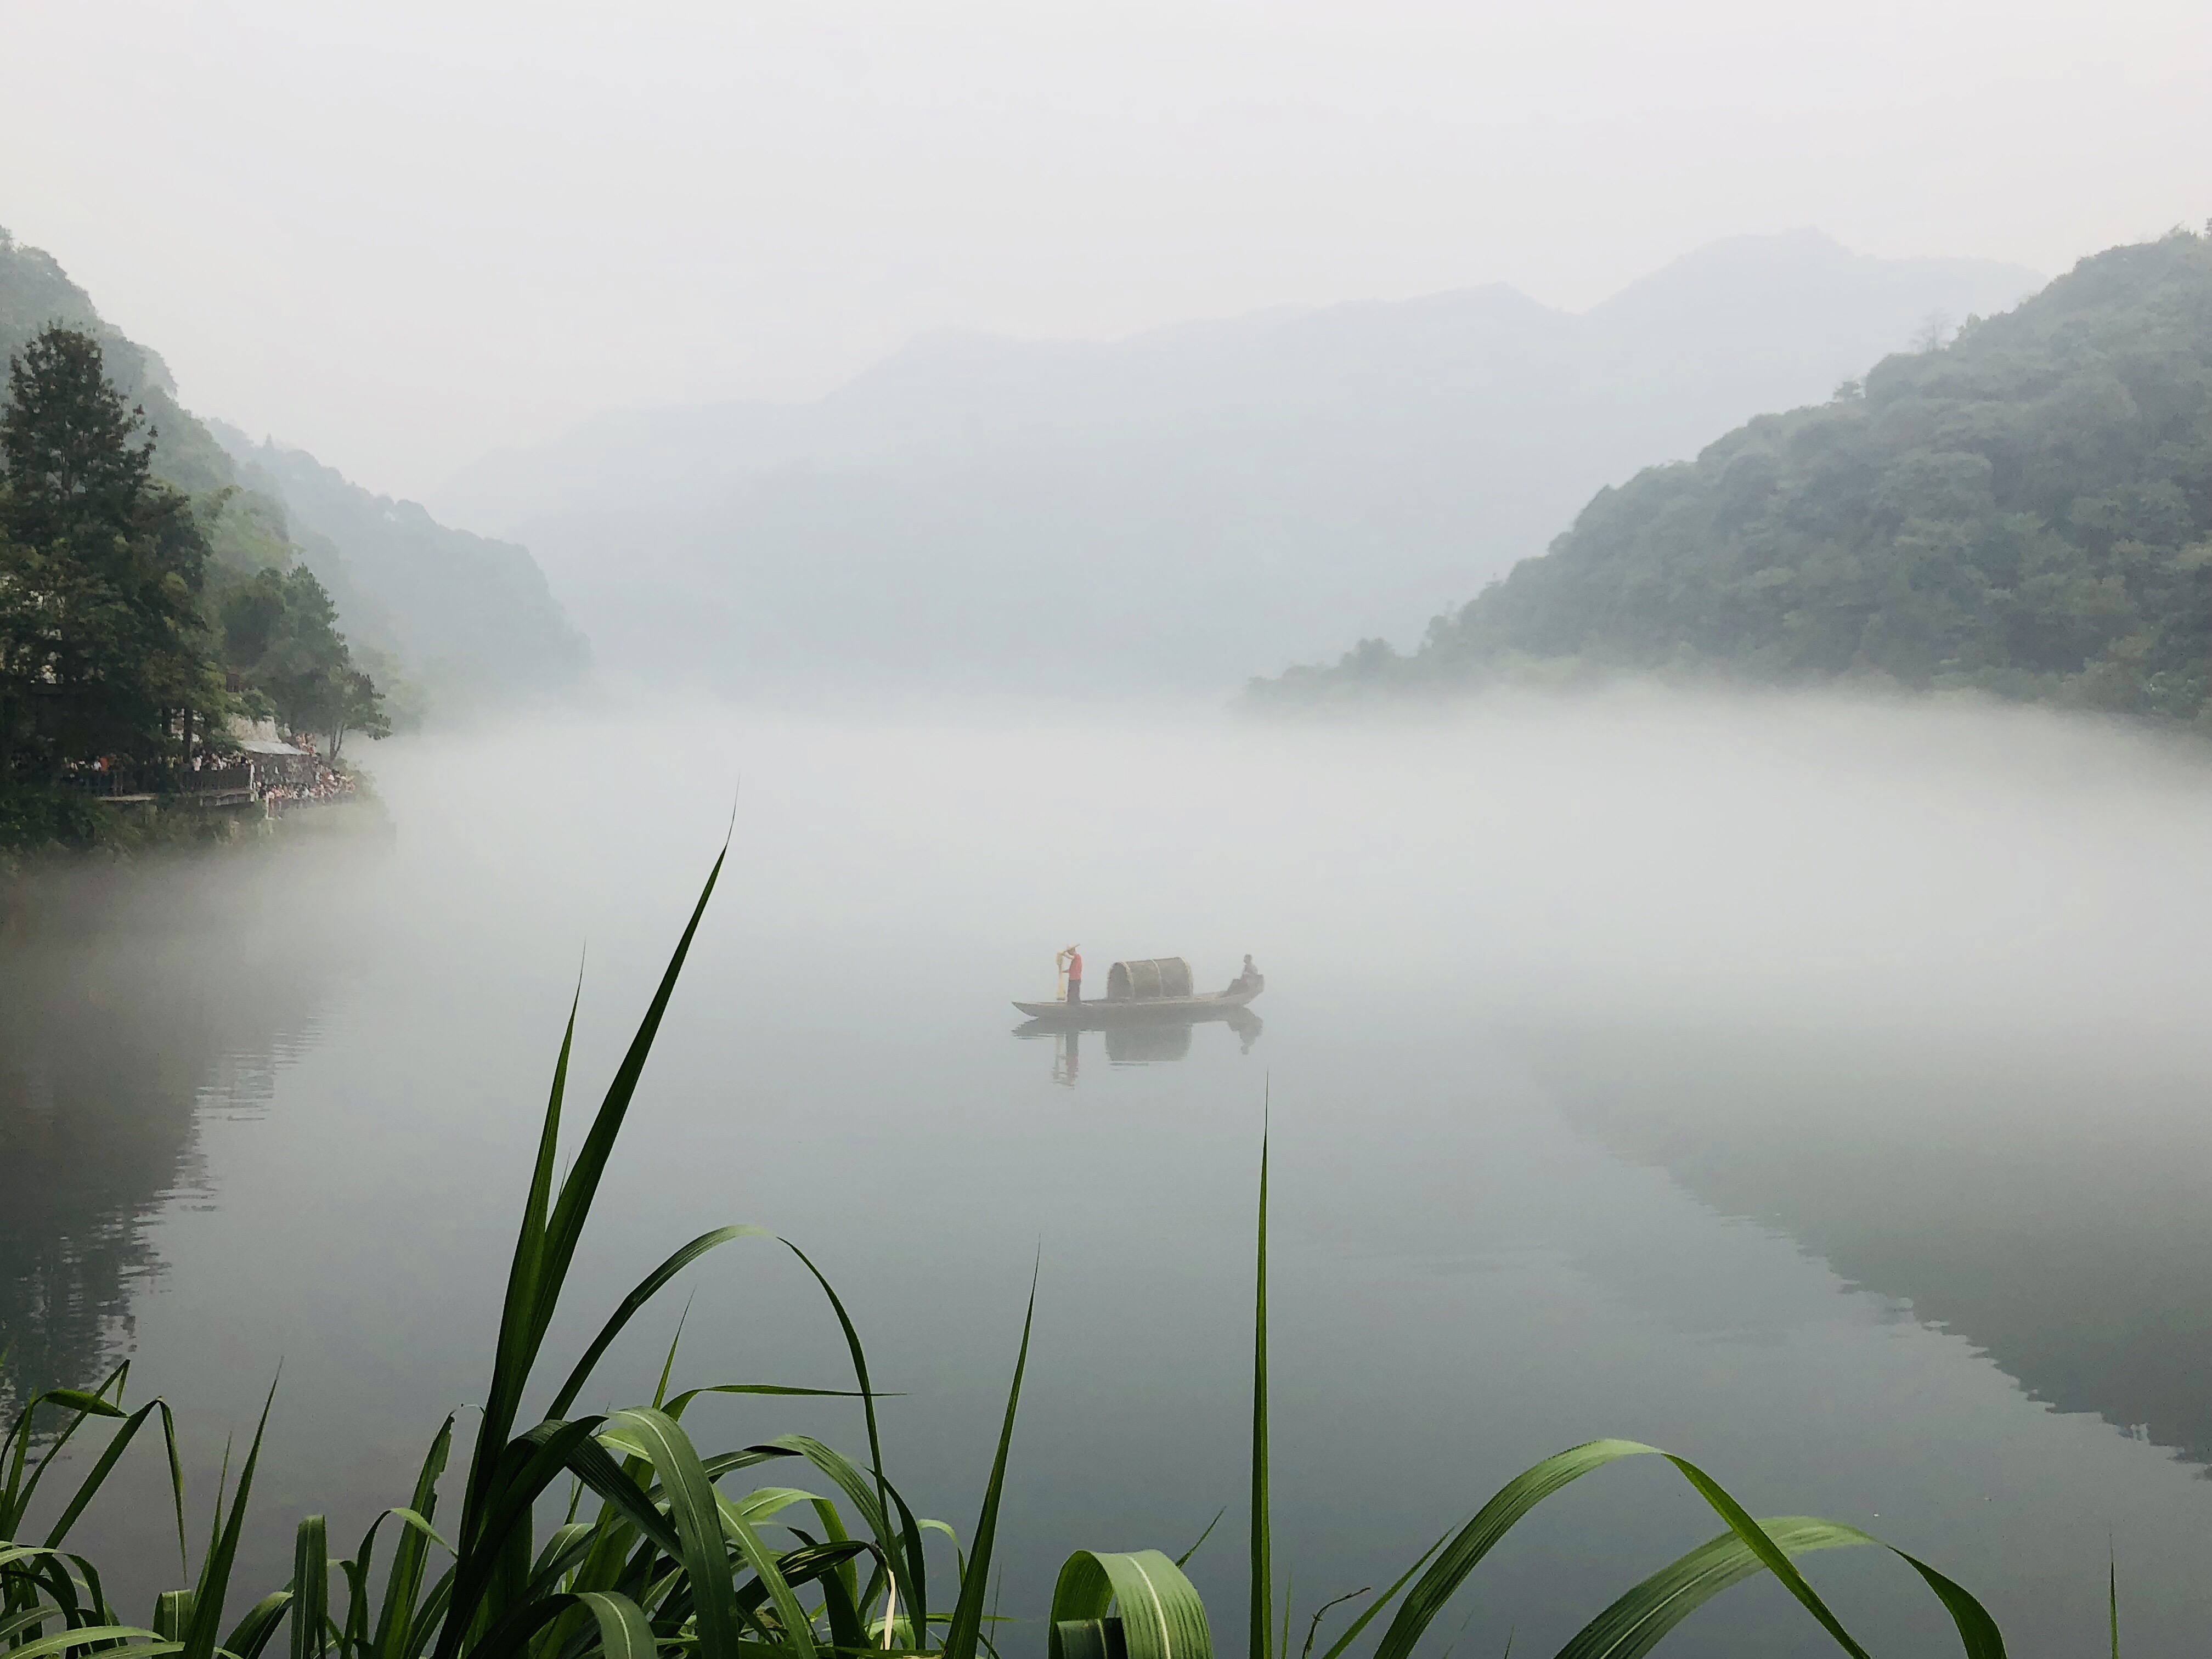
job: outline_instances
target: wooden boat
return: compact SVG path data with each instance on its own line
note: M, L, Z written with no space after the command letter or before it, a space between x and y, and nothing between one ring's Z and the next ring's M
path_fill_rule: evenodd
M1253 1000L1264 988L1264 978L1255 975L1215 994L1195 994L1188 964L1179 957L1114 963L1109 971L1107 997L1078 1001L1014 1001L1012 1006L1032 1019L1055 1025L1097 1026L1146 1022L1194 1022L1228 1018Z

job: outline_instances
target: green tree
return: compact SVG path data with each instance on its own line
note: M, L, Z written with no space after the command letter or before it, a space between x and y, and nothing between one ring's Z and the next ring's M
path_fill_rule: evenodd
M185 496L151 478L154 432L137 437L144 419L106 377L99 341L77 330L50 325L9 362L7 404L0 413L0 779L13 775L27 756L51 776L70 762L101 755L157 759L228 706L200 611L209 547Z
M224 655L229 665L289 731L325 735L334 759L349 732L361 732L375 739L389 735L391 726L374 680L355 664L330 595L311 569L301 563L285 571L266 568L230 584L219 605Z
M334 762L338 758L345 736L356 730L377 741L391 735L392 727L380 694L369 674L357 670L347 672L337 705L337 718L331 730L331 758Z

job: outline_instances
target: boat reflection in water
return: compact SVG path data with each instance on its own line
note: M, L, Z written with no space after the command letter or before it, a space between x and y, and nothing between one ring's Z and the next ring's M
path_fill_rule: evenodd
M1224 1024L1240 1040L1241 1052L1248 1054L1265 1028L1263 1020L1247 1008L1238 1007L1196 1018L1091 1028L1103 1041L1107 1064L1116 1066L1152 1065L1184 1060L1191 1052L1194 1028L1200 1023ZM1053 1081L1073 1087L1078 1080L1086 1028L1066 1023L1033 1018L1015 1028L1014 1036L1025 1041L1049 1038L1054 1044Z

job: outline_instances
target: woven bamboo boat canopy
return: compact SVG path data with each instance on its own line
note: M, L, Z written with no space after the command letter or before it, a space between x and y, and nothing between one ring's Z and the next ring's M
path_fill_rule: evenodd
M1183 958L1171 957L1114 963L1108 975L1107 997L1109 1001L1144 1000L1191 998L1194 983L1191 969Z

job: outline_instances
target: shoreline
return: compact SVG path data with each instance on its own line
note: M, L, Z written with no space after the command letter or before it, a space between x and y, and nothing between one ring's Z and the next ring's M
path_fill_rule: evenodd
M341 799L271 802L262 799L210 805L180 795L108 799L94 797L66 798L58 791L20 792L13 800L0 794L0 900L48 871L138 864L152 858L208 850L243 851L335 836L392 838L398 828L380 798L364 781Z

